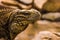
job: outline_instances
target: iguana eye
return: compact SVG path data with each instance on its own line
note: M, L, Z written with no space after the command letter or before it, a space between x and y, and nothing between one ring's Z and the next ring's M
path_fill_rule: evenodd
M29 16L31 14L28 12L22 12L23 15Z

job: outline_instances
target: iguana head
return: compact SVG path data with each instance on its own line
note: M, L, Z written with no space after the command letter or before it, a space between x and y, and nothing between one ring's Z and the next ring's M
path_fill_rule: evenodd
M11 32L12 36L15 36L19 33L26 29L29 23L33 23L37 21L38 19L39 21L41 16L40 12L36 11L38 10L30 9L32 10L14 10L16 11L12 13L10 17L10 24L9 22L10 29L9 27L10 31L10 34Z

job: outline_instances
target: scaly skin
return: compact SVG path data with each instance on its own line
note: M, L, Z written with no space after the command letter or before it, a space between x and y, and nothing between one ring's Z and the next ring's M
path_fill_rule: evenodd
M24 31L27 27L29 25L29 23L32 23L32 24L38 20L40 20L40 17L41 17L40 13L36 10L31 9L31 10L20 10L20 9L9 8L9 7L2 6L0 5L0 26L2 29L0 29L0 30L2 30L2 32L0 32L0 34L4 34L4 35L0 35L0 37L4 36L4 39L6 37L6 40L14 40L15 37L16 37L17 34L19 34L20 32ZM5 34L3 32L5 32ZM3 30L3 29L5 29ZM7 35L7 36L6 36Z

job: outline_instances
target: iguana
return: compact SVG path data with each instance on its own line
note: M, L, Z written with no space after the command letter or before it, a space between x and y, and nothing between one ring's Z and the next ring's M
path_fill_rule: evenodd
M0 5L0 38L2 38L2 37L6 39L7 40L14 40L14 38L15 38L17 34L21 33L23 31L28 27L29 23L33 23L32 24L38 20L40 20L41 15L40 12L39 12L36 10L35 9L25 10L16 9L4 6Z

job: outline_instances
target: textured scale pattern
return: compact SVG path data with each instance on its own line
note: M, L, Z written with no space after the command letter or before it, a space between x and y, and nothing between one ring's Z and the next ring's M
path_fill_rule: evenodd
M38 12L38 11L33 9L29 10L23 10L11 8L3 6L0 5L0 37L2 38L3 37L7 40L13 40L16 36L18 34L23 31L28 27L29 23L32 23L32 25L35 21L40 20L41 14L40 16L40 12ZM4 35L1 34L4 32ZM7 36L6 37L6 35L7 35Z

